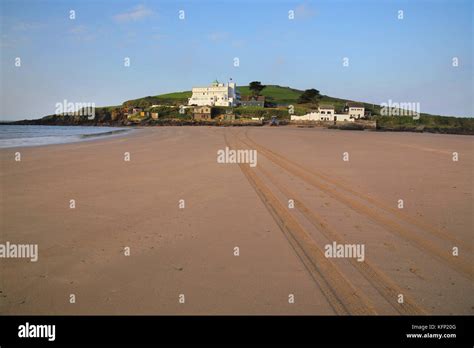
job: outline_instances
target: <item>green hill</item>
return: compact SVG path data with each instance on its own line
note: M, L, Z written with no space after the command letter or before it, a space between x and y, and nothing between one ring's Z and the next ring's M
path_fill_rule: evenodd
M347 102L358 102L363 104L366 110L372 113L371 119L377 121L377 129L382 130L417 131L429 131L443 133L474 134L474 118L455 117L432 115L421 112L420 119L416 120L411 117L405 116L392 117L380 116L380 105L322 95L318 100L319 104L329 104L334 106L337 113L341 112ZM296 115L302 115L316 108L315 104L298 104L298 100L303 91L293 88L275 85L268 85L261 92L271 107L240 107L234 108L234 113L240 117L263 117L267 119L272 116L276 116L282 119L289 119L287 105L294 105L294 111ZM163 105L163 107L154 108L153 112L159 112L162 118L192 118L187 110L185 115L179 114L179 105L187 105L188 99L192 95L191 91L182 91L135 99L124 102L123 106L132 107L138 107L150 110L151 105ZM242 96L250 96L249 86L237 86ZM225 107L216 107L216 113L225 113ZM105 114L111 114L113 107L102 110ZM119 114L122 105L115 108ZM102 112L101 108L97 108L98 114ZM175 106L170 108L164 106Z
M150 96L142 98L126 101L124 105L140 106L141 103L145 107L155 104L174 104L186 102L191 97L192 93L191 91L184 91L182 92L178 92L163 94L155 96ZM260 93L271 101L277 104L287 104L296 103L299 97L303 92L303 91L291 88L274 85L269 85ZM242 96L246 96L250 95L249 86L237 86Z
M280 104L295 103L303 91L287 87L283 87L275 85L269 85L260 93L267 98L269 98L276 103ZM158 95L126 101L124 104L137 104L136 107L141 102L161 101L164 102L185 102L191 97L192 93L191 91L185 91L181 92L177 92ZM248 86L237 86L242 96L247 96L251 94Z
M269 85L261 91L261 95L265 96L269 100L275 103L280 104L287 104L296 103L298 99L303 92L303 91L295 89L288 87L284 87L276 85ZM242 96L249 96L251 93L249 86L239 86L238 88Z
M186 100L192 96L192 92L190 91L185 91L181 92L177 92L159 95L157 96L158 98L176 100Z
M188 98L192 96L192 91L184 91L178 92L164 94L129 100L123 103L124 106L130 106L146 108L152 105L174 105L187 104ZM275 85L267 85L265 89L262 90L261 95L265 96L267 101L279 105L284 105L297 104L298 99L303 92L302 90ZM338 112L344 107L345 103L352 100L343 99L322 95L319 101L322 104L332 104ZM250 91L249 86L237 86L242 96L246 96L250 95ZM365 105L366 109L376 113L381 108L368 103L362 103Z
M192 109L180 109L181 104L186 106L191 95L191 90L144 97L126 101L122 105L99 107L95 107L95 118L91 120L75 116L47 115L40 119L16 121L8 124L62 125L181 125L187 122L193 123ZM231 107L232 113L240 120L257 117L267 120L273 117L277 117L282 121L287 123L290 119L289 104L294 106L293 111L295 115L303 115L316 109L317 105L328 104L334 106L336 113L341 113L346 103L356 101L321 95L317 98L317 103L309 104L298 104L299 98L304 91L292 88L275 85L268 85L262 90L261 94L266 97L266 107L248 106ZM459 134L474 134L474 117L457 117L433 115L421 113L419 119L408 116L381 116L381 106L369 103L358 102L363 104L365 108L371 115L367 116L370 121L376 121L376 130L427 132ZM229 107L213 107L213 116L223 115L229 111ZM250 96L249 86L238 86L241 96ZM139 107L148 113L142 114L137 112L130 116L131 107ZM154 119L150 113L159 113L159 120Z

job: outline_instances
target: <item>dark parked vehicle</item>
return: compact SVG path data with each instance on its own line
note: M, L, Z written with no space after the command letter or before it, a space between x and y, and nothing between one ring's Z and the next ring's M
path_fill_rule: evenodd
M270 126L277 126L279 125L279 121L276 116L272 116L270 122Z

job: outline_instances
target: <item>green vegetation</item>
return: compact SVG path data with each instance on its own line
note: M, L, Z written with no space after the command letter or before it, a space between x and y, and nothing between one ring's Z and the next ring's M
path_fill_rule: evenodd
M310 109L315 107L315 105L298 105L301 97L304 91L282 86L272 85L266 85L265 88L260 90L260 95L265 96L267 102L275 104L275 106L283 106L294 105L294 107L300 106L306 109ZM170 93L154 96L149 96L132 100L129 100L123 103L124 106L131 106L145 108L149 107L152 105L173 105L177 106L182 105L186 105L188 100L192 94L191 90L180 92ZM329 104L335 106L337 112L341 112L346 102L351 101L323 95L319 95L318 100L319 104ZM250 88L250 86L238 86L241 96L251 96L255 94ZM380 106L373 106L372 104L364 103L366 109L371 111L374 113L379 114Z
M257 97L261 95L261 91L267 86L263 85L262 85L260 81L254 81L249 84L249 89L251 92L253 97Z
M97 107L95 111L95 119L90 121L85 118L75 117L66 118L62 116L48 115L34 124L126 124L130 122L145 125L158 125L173 124L186 121L190 124L196 124L192 118L192 110L187 108L183 114L179 112L179 105L186 105L191 95L191 91L183 91L129 100L118 106ZM274 116L278 117L282 121L287 122L290 118L289 107L293 107L294 115L303 115L316 109L318 105L326 104L333 105L337 113L343 112L345 104L354 101L322 95L315 89L309 89L305 91L274 85L263 86L259 81L254 81L251 86L238 86L242 96L250 96L258 93L266 97L266 101L273 107L242 106L238 107L213 107L212 116L215 117L230 112L234 114L237 120L243 120L251 118L262 117L267 120ZM465 118L430 115L422 113L418 121L411 116L380 116L381 106L367 103L362 103L367 111L373 115L369 119L377 121L377 130L428 132L460 134L474 134L474 118ZM142 116L138 113L127 117L133 107L137 107L147 112L157 112L160 120L154 120L149 116ZM354 125L331 126L342 129L359 129ZM160 105L155 108L151 105Z
M132 100L129 100L123 103L123 106L134 107L147 108L153 105L173 105L177 106L182 105L187 105L188 99L193 94L189 91L171 93L155 96L149 96Z
M266 97L266 100L278 104L296 104L299 97L303 92L299 90L293 89L288 87L284 87L273 85L267 85L265 89L262 90L260 94ZM238 86L241 96L251 96L252 92L248 86Z
M213 117L227 113L225 112L230 112L234 114L238 118L249 118L262 117L266 120L274 116L282 120L290 120L290 115L288 107L281 107L275 108L252 106L241 106L237 107L212 107L212 113ZM294 109L294 115L303 115L310 111L310 110L304 107L300 107L296 106Z
M192 92L190 91L182 91L184 92L179 92L164 94L158 96L159 98L164 99L181 100L191 98L192 94Z
M159 118L181 118L186 116L187 115L191 116L191 110L189 109L184 109L184 113L180 113L180 108L175 106L171 107L167 106L162 106L158 107L154 107L145 110L151 112L156 112L159 114Z
M298 100L298 103L301 104L310 103L314 104L318 104L318 100L319 100L321 96L319 91L315 89L307 89L301 94Z
M174 105L187 104L187 100L191 97L192 93L191 91L185 91L181 92L170 93L154 96L149 96L132 100L128 100L122 105L140 107L148 107L152 105ZM287 87L282 87L273 85L269 85L260 91L260 95L264 96L271 101L278 104L296 104L303 91L298 90ZM251 96L253 93L249 86L237 86L242 96Z
M377 130L403 131L433 132L438 133L463 134L474 134L474 118L446 117L448 116L435 116L422 114L419 119L415 119L411 116L377 116L373 117L377 122Z

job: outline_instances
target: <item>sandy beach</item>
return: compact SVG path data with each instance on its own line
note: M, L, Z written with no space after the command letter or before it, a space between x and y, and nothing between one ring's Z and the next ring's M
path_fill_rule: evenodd
M157 127L140 129L129 134L79 143L0 150L1 172L1 243L38 244L38 260L0 258L0 313L13 314L319 314L323 315L408 314L473 314L473 138L469 136L431 134L363 132L289 127ZM257 150L258 165L218 163L216 152L224 148ZM349 257L327 258L324 247L334 243L364 245L364 261ZM21 152L21 161L15 161L15 152ZM458 153L458 160L453 162L453 152Z

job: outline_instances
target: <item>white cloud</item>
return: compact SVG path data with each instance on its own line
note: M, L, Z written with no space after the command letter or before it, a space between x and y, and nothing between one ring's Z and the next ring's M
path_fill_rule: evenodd
M143 5L139 5L126 12L115 15L114 18L116 21L121 22L136 21L151 15L153 14L153 11L149 9Z

